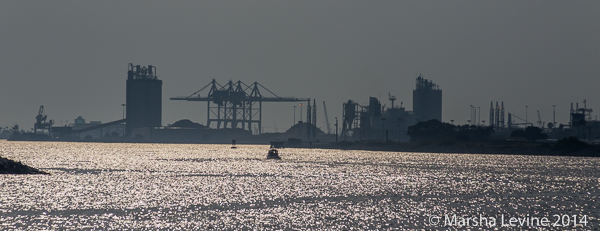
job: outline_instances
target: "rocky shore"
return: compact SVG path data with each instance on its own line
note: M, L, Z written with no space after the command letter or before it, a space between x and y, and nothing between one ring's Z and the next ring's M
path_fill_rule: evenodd
M16 162L12 160L6 158L0 157L0 174L50 174L39 170L25 165L20 162Z

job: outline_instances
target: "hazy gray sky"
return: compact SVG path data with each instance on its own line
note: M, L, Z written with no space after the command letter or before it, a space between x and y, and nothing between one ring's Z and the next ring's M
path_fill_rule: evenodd
M558 122L567 123L570 102L588 101L588 106L600 112L600 101L597 89L600 85L600 1L320 1L0 1L0 126L11 126L16 123L25 128L32 128L39 105L44 105L46 113L61 126L81 115L88 120L112 121L122 118L122 105L125 101L125 82L128 63L157 66L157 73L163 81L163 125L185 118L202 123L206 122L205 104L197 102L169 101L169 97L190 95L214 78L221 83L239 80L248 83L258 81L279 95L316 98L318 102L318 126L324 127L321 101L326 101L330 118L341 117L342 103L350 98L366 105L369 96L375 96L389 106L388 92L397 96L407 109L412 110L412 91L419 72L443 89L443 120L463 124L469 119L469 105L481 106L482 119L487 121L490 101L504 101L506 111L525 118L525 106L529 105L528 118L532 121L537 120L536 110L540 110L543 121L552 121L552 105L556 105ZM265 105L264 126L268 131L287 129L292 123L293 103L273 103Z

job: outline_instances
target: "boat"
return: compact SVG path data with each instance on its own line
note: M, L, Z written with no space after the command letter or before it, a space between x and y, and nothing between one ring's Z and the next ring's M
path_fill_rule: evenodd
M277 160L281 159L278 154L278 150L276 149L270 149L268 152L267 159L277 159Z
M272 148L284 148L285 141L270 141L271 147Z
M237 148L236 145L236 141L234 138L232 141L232 145L231 149L236 149Z

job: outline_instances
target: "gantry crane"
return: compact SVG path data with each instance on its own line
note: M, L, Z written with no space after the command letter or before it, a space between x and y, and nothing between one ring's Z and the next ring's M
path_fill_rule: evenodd
M42 133L45 129L49 134L50 130L50 129L54 122L53 120L50 120L47 122L46 123L47 115L44 115L44 107L42 104L39 109L38 115L34 118L36 118L36 122L34 125L34 133L38 133L37 132L38 129L42 130Z
M211 82L199 90L186 97L174 97L169 99L174 100L197 101L207 102L207 126L210 127L212 122L216 122L216 128L240 128L246 130L251 130L253 124L257 129L259 134L262 134L262 102L297 102L306 101L310 108L310 98L280 97L256 81L252 85L247 85L240 81L235 82L231 81L224 85L219 85L214 78ZM262 95L260 89L266 90L273 96L267 97ZM206 89L210 89L206 96L201 96L201 92ZM311 123L310 116L310 110L307 110L307 122Z

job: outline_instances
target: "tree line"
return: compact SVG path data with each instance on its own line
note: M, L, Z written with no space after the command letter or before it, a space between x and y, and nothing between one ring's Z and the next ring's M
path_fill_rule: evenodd
M451 139L459 141L480 141L489 139L494 130L492 127L469 125L455 125L438 121L440 120L419 121L417 124L408 127L407 135L410 136L412 141L433 140L446 140ZM530 126L524 129L514 130L510 136L514 138L518 138L520 137L533 142L534 141L548 138L547 134L543 133L542 129Z

